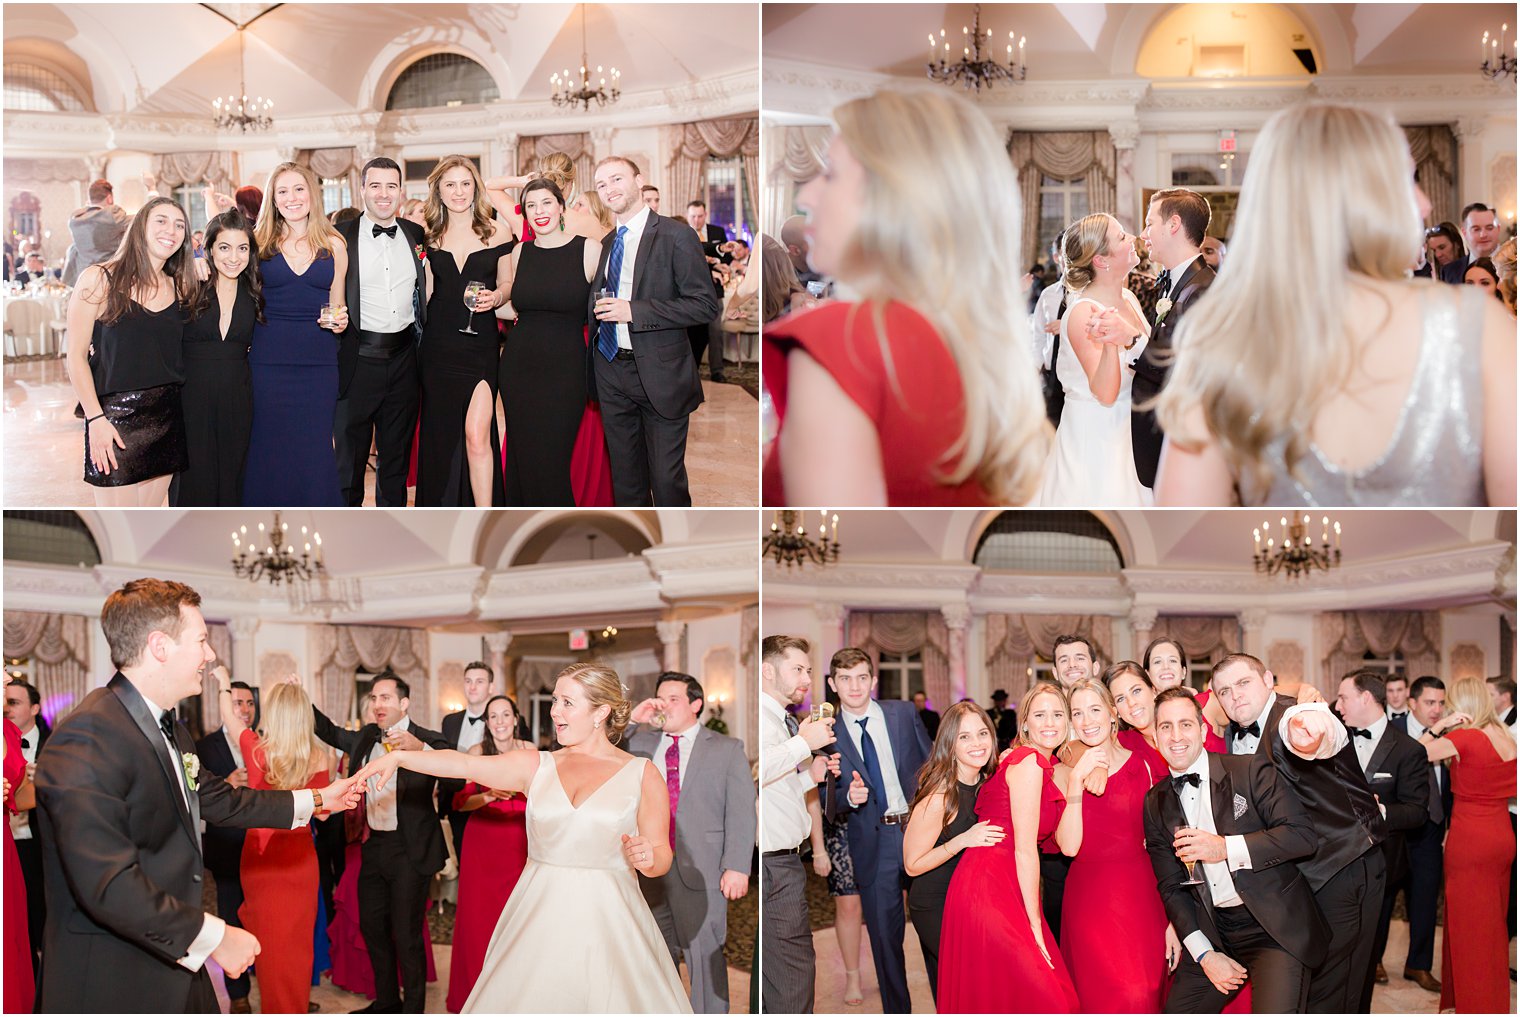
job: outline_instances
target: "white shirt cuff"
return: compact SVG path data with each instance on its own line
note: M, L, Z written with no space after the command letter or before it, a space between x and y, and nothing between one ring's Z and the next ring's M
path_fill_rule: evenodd
M1200 961L1202 955L1214 949L1203 930L1196 930L1183 939L1183 945L1189 952L1195 962Z
M1224 837L1227 855L1226 861L1230 872L1252 868L1252 862L1243 835L1228 835Z
M294 796L294 815L291 829L297 829L308 824L315 810L315 798L313 792L309 789L300 789L292 792Z
M209 956L220 944L225 935L226 924L220 917L205 913L202 929L190 945L187 954L177 962L190 971L199 971Z
M1297 704L1287 709L1280 720L1279 729L1280 738L1287 749L1302 758L1325 759L1336 755L1348 743L1348 736L1344 725L1331 711L1327 702ZM1313 718L1314 727L1325 732L1318 751L1313 756L1306 756L1294 749L1288 735L1288 724L1293 717L1305 713L1320 715Z

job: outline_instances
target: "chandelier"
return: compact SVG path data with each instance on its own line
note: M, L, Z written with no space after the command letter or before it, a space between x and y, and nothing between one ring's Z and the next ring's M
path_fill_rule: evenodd
M809 537L803 519L803 513L795 510L781 510L776 513L769 532L762 538L761 557L772 557L778 565L785 564L789 569L794 565L801 566L810 562L824 567L837 561L839 553L838 531L839 519L837 512L831 517L827 510L820 510L817 540Z
M351 580L335 580L327 573L322 540L319 532L306 526L300 527L301 548L299 554L290 534L290 525L284 522L280 511L275 511L273 525L267 528L261 522L251 534L245 524L231 533L234 546L233 570L236 575L256 583L262 579L277 587L284 587L293 610L302 613L314 613L329 617L335 612L354 611L362 602L357 583Z
M586 44L586 19L585 4L581 4L582 24L582 51L579 88L575 86L569 69L551 75L551 97L554 105L573 108L578 105L588 112L594 102L600 107L618 101L620 94L619 84L620 72L614 67L610 68L611 86L609 91L607 77L600 77L596 88L592 88ZM603 75L603 67L599 65L594 69L597 75Z
M1492 81L1508 77L1511 84L1515 84L1516 70L1516 59L1508 52L1507 23L1501 26L1501 35L1497 38L1492 38L1489 32L1485 31L1481 43L1482 61L1479 68L1481 74Z
M1273 536L1270 527L1270 522L1264 520L1260 528L1253 529L1255 550L1253 561L1257 572L1272 575L1282 571L1294 579L1316 569L1327 571L1339 566L1341 558L1341 524L1322 516L1320 544L1316 547L1310 534L1311 518L1307 513L1300 518L1290 522L1286 516L1280 518L1281 537ZM1334 536L1333 549L1331 542L1332 531Z
M980 4L974 6L973 26L969 29L963 26L963 55L957 62L951 63L951 44L942 28L937 36L929 33L929 57L927 72L929 79L978 92L1002 82L1022 83L1027 73L1024 52L1026 39L1010 31L1006 52L1006 64L992 58L992 32L989 28L984 35L980 27ZM984 57L984 45L988 53Z
M237 25L240 75L239 94L215 98L212 103L213 111L213 123L218 130L237 130L243 133L268 130L272 125L272 100L258 96L250 97L247 93L244 60L244 31L247 25Z

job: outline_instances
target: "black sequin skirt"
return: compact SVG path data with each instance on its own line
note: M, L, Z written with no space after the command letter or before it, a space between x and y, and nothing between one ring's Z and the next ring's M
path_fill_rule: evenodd
M115 427L126 447L115 447L117 467L108 474L96 470L91 461L89 426L85 427L84 479L87 484L98 487L124 487L162 476L178 473L188 468L187 445L179 384L170 384L147 389L108 394L100 398L102 412Z

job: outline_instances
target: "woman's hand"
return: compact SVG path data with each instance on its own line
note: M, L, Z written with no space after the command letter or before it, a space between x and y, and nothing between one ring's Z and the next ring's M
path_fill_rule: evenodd
M631 867L642 872L654 863L653 847L652 843L644 836L623 834L621 839L625 858Z
M483 289L476 292L474 309L477 313L490 311L496 307L500 298L499 290Z
M231 688L231 684L230 673L224 665L218 664L212 671L212 676L217 681L218 692L230 692Z
M967 848L993 846L1005 839L1006 834L1003 828L987 821L980 821L961 834L952 839L949 843L957 852Z
M324 324L319 320L321 327L335 333L343 333L349 326L349 313L346 305L341 305L333 310L330 321Z
M114 425L102 414L87 424L91 461L96 470L103 474L108 475L118 467L116 448L126 449L126 445Z
M1087 776L1096 769L1101 768L1106 769L1109 764L1106 750L1102 748L1088 748L1074 764L1071 775L1073 782L1084 782Z
M1054 970L1054 965L1044 939L1043 921L1037 911L1030 919L1031 930L1033 934L1033 938L1048 967Z
M1169 922L1165 934L1167 971L1175 971L1180 962L1182 947L1173 925Z
M1442 737L1451 730L1459 726L1472 724L1472 716L1463 712L1457 712L1449 715L1438 722L1439 727L1431 730L1438 737Z
M815 874L821 878L827 878L832 869L832 863L826 851L821 851L815 850L813 853L812 864Z
M386 786L394 778L401 761L401 752L394 751L385 754L363 767L354 777L360 782L376 789Z

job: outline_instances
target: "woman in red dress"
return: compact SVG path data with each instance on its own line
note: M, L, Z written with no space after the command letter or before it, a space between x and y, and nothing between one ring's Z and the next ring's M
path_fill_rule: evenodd
M304 827L288 830L250 829L245 838L240 871L245 900L238 913L245 929L256 937L262 947L255 965L262 1013L305 1013L309 1004L314 946L312 931L315 925L320 882L316 854L310 830ZM230 675L220 666L214 672L225 695L223 714L229 735L237 738L246 764L249 788L283 790L318 789L330 784L331 752L315 739L311 700L293 679L264 690L261 705L261 733L245 728L230 708Z
M5 1013L32 1013L34 1006L35 988L28 928L26 887L8 821L4 823L3 873L4 891L4 917L3 1001ZM8 814L17 812L16 796L26 781L26 763L23 753L20 730L7 718L4 722L4 748L3 775L5 783L4 801Z
M1152 785L1168 776L1165 766L1158 767L1143 753L1125 748L1115 740L1117 721L1113 700L1103 682L1085 678L1069 691L1073 733L1087 748L1073 765L1059 764L1053 777L1064 793L1066 804L1054 837L1064 854L1074 857L1064 892L1061 943L1084 1013L1153 1013L1161 1011L1168 969L1180 957L1180 947L1168 923L1144 841L1143 802ZM1099 766L1108 769L1106 785L1101 796L1084 790L1083 779Z
M848 285L860 302L830 304L774 322L765 329L764 376L780 429L766 458L763 504L1018 505L1028 501L1041 477L1050 435L1019 305L1020 190L998 130L971 102L944 88L886 89L835 109L838 132L829 148L829 167L801 190L796 203L808 214L809 262L815 270Z
M1510 1013L1509 953L1506 923L1508 872L1516 856L1516 841L1508 813L1508 801L1516 796L1516 742L1494 712L1484 680L1462 677L1447 687L1447 704L1454 711L1427 730L1420 739L1431 762L1448 761L1453 801L1445 847L1446 920L1442 945L1441 1012L1454 1008L1459 1013Z
M1055 832L1063 807L1062 791L1051 781L1056 751L1066 739L1069 730L1067 700L1059 685L1036 683L1023 697L1018 714L1022 730L1012 750L982 787L976 802L977 820L1002 829L1005 838L997 845L965 849L950 883L944 906L939 947L938 1010L945 1013L1078 1013L1078 997L1062 955L1041 913L1039 843Z
M450 977L446 1006L450 1013L460 1013L479 977L489 941L527 860L526 801L522 794L500 791L469 782L453 799L454 810L471 813L467 823L468 837L462 839L459 882ZM532 746L518 737L521 726L515 702L506 696L494 696L484 705L488 737L468 751L473 755L498 755Z

